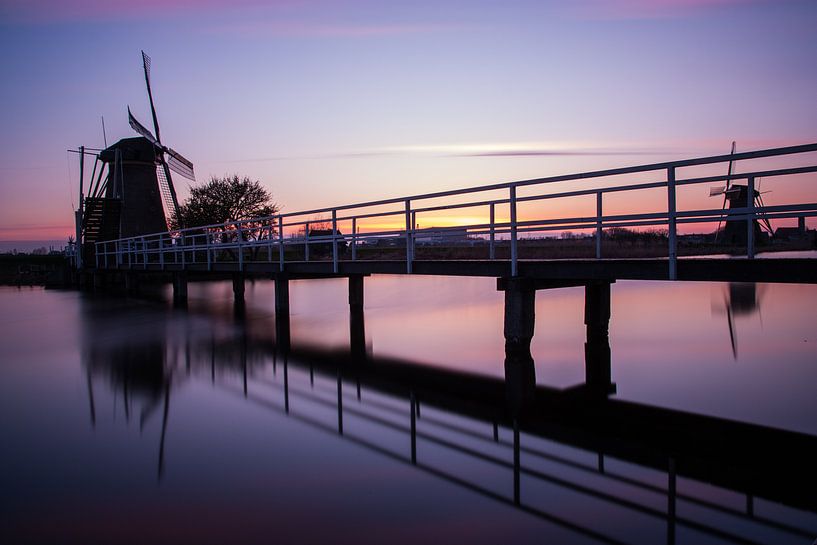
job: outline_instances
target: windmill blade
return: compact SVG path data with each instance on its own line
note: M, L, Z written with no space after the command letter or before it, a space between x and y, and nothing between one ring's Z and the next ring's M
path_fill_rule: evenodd
M722 207L722 211L726 208L727 200L727 193L730 188L731 178L733 171L733 160L731 156L735 155L736 149L736 141L733 140L730 153L730 160L729 162L725 188L723 193L724 197ZM722 222L722 216L720 216L718 224L715 234L715 242L717 243L720 231L720 227Z
M128 105L128 113L129 123L132 128L138 133L147 139L155 145L157 141L156 137L134 117L130 110Z
M195 181L195 176L193 163L171 148L165 148L167 155L167 163L170 169L179 174L192 181Z
M153 99L150 81L151 58L143 51L142 52L144 73L152 114L156 138L156 142L160 142L160 133L156 111Z
M726 183L726 187L728 190L731 182L731 177L733 173L733 159L730 157L727 175ZM733 141L731 147L730 156L733 156L736 151L736 141Z
M177 197L167 161L166 162L163 157L161 164L157 169L157 180L159 184L159 187L169 213L173 214L178 220L179 216L179 206Z

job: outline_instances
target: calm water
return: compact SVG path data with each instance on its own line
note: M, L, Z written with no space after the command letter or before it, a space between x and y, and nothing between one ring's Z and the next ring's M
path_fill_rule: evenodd
M212 543L325 542L618 543L811 543L817 535L816 513L685 477L679 460L673 518L668 516L668 472L621 456L605 455L523 430L519 435L519 485L514 489L514 432L507 422L494 423L478 415L494 407L489 399L464 409L447 401L480 377L500 386L504 376L503 299L492 279L401 277L366 278L365 353L386 372L399 360L420 366L410 378L448 369L444 397L420 401L412 461L411 401L379 378L377 367L364 376L337 363L350 349L350 321L345 280L294 281L290 284L293 353L286 358L276 352L272 282L248 283L246 312L236 315L229 283L191 284L188 308L174 310L163 293L141 300L36 289L0 288L0 433L0 512L3 543ZM817 436L817 286L620 282L613 285L610 340L613 399ZM571 288L537 292L535 334L532 346L536 382L544 392L569 388L585 381L584 291Z

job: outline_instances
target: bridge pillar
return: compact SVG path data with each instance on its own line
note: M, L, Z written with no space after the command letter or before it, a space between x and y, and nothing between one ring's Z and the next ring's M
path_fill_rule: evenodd
M615 388L611 379L611 354L609 342L609 322L611 315L611 282L592 282L585 285L585 314L584 321L586 325L585 359L586 375L585 381L588 387L602 390L606 393L612 393Z
M134 295L138 294L138 275L133 272L124 272L124 281L126 293L129 295Z
M364 277L361 275L354 275L348 277L349 287L348 299L350 308L350 345L351 353L354 358L365 358L366 354L365 335L364 302Z
M275 315L276 343L284 353L288 352L290 345L290 320L289 297L289 279L283 275L277 275L274 280L275 296Z
M534 334L535 316L535 285L525 279L504 279L499 288L504 290L505 298L504 320L506 393L512 412L517 413L532 400L535 390L535 373L534 362L529 348Z
M184 272L175 272L173 275L173 295L174 303L181 304L186 303L188 295L187 283L187 274Z
M506 356L513 358L518 358L525 361L531 360L530 345L534 333L535 317L535 289L533 284L523 279L508 279L503 286L505 297L504 322L504 329Z
M94 272L92 275L93 291L97 292L105 290L107 277L106 277L105 273L98 272Z
M348 277L349 287L348 301L350 306L350 310L354 312L356 310L362 310L364 303L364 275L352 275Z
M232 281L234 297L235 304L243 304L245 300L245 279L243 274L239 273L235 273L233 276Z

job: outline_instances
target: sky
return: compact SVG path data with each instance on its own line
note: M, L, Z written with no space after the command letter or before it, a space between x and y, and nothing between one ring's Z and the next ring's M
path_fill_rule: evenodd
M194 162L198 181L233 173L260 180L286 212L498 182L729 152L733 139L739 150L817 142L817 3L812 0L600 0L548 1L446 0L399 2L364 0L0 0L0 44L3 48L0 111L5 129L0 134L0 240L64 239L73 232L73 212L78 200L78 160L66 151L81 145L103 148L102 116L109 142L136 135L127 124L127 105L146 126L152 126L139 53L143 48L152 58L152 85L163 141ZM182 198L188 193L187 181L176 181Z

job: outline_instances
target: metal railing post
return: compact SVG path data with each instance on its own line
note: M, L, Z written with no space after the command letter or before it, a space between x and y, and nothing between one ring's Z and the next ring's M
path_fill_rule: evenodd
M143 258L143 268L146 269L147 267L147 249L145 239L144 235L143 237L142 235L141 239Z
M120 241L116 241L116 263L117 267L121 267L123 263L122 254L122 246Z
M279 254L279 269L282 273L284 269L284 241L283 218L279 214L278 220L278 224Z
M602 228L603 206L603 193L599 190L596 195L596 206L597 210L596 221L596 233L595 237L596 249L596 259L601 259L602 255L602 237L603 233Z
M677 280L677 255L676 222L676 200L675 167L669 167L667 171L668 227L668 250L669 280Z
M100 252L99 243L95 243L95 268L100 268L99 263L99 258Z
M271 219L268 228L268 243L267 247L268 251L267 253L268 257L268 262L272 263L272 250L273 228L273 224Z
M495 203L491 202L489 206L489 222L490 226L489 245L489 259L494 261L495 257Z
M305 222L305 261L309 261L310 256L309 241L309 222Z
M411 239L411 246L412 260L414 260L415 252L416 249L415 244L415 237L414 235L416 227L417 229L416 211L412 211L411 218L411 230L412 234Z
M212 270L212 259L210 245L210 234L206 229L204 234L205 240L205 248L207 260L207 267L208 271Z
M337 232L337 214L336 210L332 210L332 240L333 262L333 273L338 273L338 255Z
M405 226L406 232L405 236L406 242L406 251L407 271L408 275L412 273L412 264L413 258L411 250L411 222L412 216L410 199L405 199Z
M352 261L356 261L357 253L356 249L357 247L357 218L352 218Z
M179 239L179 240L181 244L181 260L182 268L185 269L186 267L186 240L184 234L182 233Z
M242 247L243 239L243 231L240 223L237 224L238 230L237 229L238 240L238 255L239 271L244 271L243 264L243 245Z
M510 232L511 237L510 241L511 259L511 276L515 277L518 276L517 231L517 215L516 186L511 184L509 201L510 209Z
M755 190L755 176L749 176L747 180L747 201L746 206L748 210L747 215L747 256L750 260L754 258L755 250L754 246L756 241L754 240L755 232L754 226L755 210L754 196Z
M160 233L159 238L159 258L161 269L164 270L164 235Z

